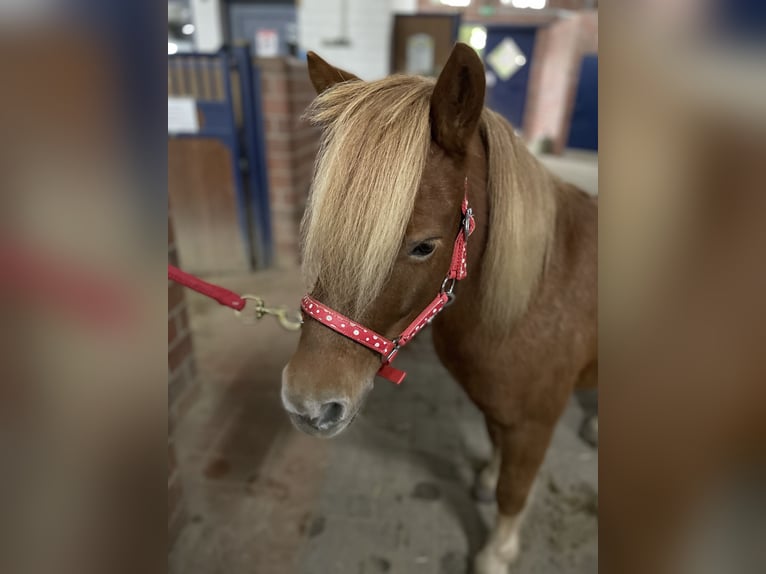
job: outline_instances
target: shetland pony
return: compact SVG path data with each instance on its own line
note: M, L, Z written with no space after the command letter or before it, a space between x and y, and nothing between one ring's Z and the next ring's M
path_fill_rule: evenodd
M494 454L477 478L475 491L480 499L495 495L500 513L488 540L473 562L478 574L503 573L519 552L519 530L527 498L561 413L576 385L595 385L597 358L597 201L551 174L537 161L502 117L484 107L485 73L481 61L470 47L457 43L437 80L398 75L367 83L309 53L308 71L318 94L305 116L324 131L303 225L303 272L313 298L390 338L412 321L435 296L447 270L460 221L465 182L477 225L467 247L468 277L456 285L456 301L436 317L432 330L435 349L442 362L484 414ZM363 405L381 361L378 355L316 321L305 320L297 350L283 371L282 401L294 425L312 435L330 437L345 429Z

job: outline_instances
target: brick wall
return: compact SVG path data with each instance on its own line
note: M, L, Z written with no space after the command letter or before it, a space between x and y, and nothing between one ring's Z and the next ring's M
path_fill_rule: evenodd
M177 468L173 438L174 431L178 423L191 405L199 389L197 384L192 342L183 288L176 283L168 282L168 458L168 520L169 542L171 546L184 524L187 518L183 502L183 495L180 477ZM172 225L169 219L168 224L168 260L170 264L178 265L178 257Z
M269 185L276 264L281 267L292 266L298 263L299 237L299 225L305 206L312 175L313 165L319 142L319 131L299 118L316 95L309 79L305 62L292 58L256 59L256 65L261 69L263 107L265 124Z

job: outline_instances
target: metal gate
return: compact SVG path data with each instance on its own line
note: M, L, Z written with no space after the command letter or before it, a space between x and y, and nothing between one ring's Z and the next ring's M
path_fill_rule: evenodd
M187 269L197 272L223 272L269 266L274 258L269 205L267 168L259 70L252 65L249 46L241 45L212 54L194 53L176 54L168 57L168 105L187 107L197 116L194 125L176 132L168 134L169 196L181 262Z
M572 116L567 147L594 150L598 151L598 55L585 55L582 60Z

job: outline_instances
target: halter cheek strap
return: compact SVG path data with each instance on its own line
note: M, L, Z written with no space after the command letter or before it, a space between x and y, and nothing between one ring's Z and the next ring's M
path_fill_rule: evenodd
M449 269L438 294L420 314L394 339L390 339L353 321L347 317L323 304L307 294L301 300L301 307L305 315L346 337L382 356L382 365L376 374L399 385L406 376L406 372L393 368L390 364L400 348L410 342L454 297L453 291L456 281L464 279L467 275L466 254L467 240L474 230L475 222L467 199L468 181L466 177L464 196L461 207L462 218L460 230L455 240Z

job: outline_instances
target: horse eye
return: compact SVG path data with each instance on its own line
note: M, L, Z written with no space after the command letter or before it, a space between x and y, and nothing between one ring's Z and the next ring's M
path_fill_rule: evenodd
M411 256L423 258L429 255L434 251L435 247L435 243L429 241L420 243L413 248L410 252Z

